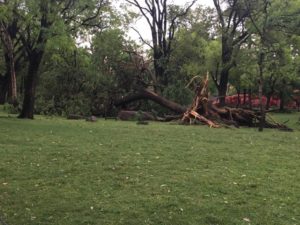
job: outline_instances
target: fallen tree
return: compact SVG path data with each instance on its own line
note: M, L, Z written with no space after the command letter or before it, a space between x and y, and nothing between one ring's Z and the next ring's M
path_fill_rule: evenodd
M115 101L114 104L117 107L123 106L128 104L132 102L144 99L151 100L168 109L176 113L177 113L181 114L185 112L187 108L177 103L160 96L154 92L149 90L145 88L140 88L136 93L123 97L122 98Z
M221 108L214 104L208 100L208 80L209 82L208 75L197 87L195 93L195 97L192 104L186 111L181 119L182 122L191 124L195 123L200 122L207 125L211 127L218 128L224 126L233 126L237 127L242 126L254 127L258 127L263 117L259 111L250 110L246 109L238 108L223 107ZM285 125L278 123L270 116L266 116L264 128L275 128L290 131L292 130Z
M215 128L233 126L238 127L243 126L254 127L258 127L260 122L262 118L261 113L258 111L248 109L224 107L220 107L216 104L209 100L208 87L208 75L197 87L195 91L195 96L193 102L190 107L187 108L165 98L149 90L145 89L141 89L136 93L122 98L118 100L114 103L117 107L128 104L135 101L143 99L151 100L169 109L174 112L182 115L180 121L184 124L195 124L199 123L209 125L207 126ZM265 128L273 128L291 131L291 129L284 124L277 123L271 116L267 116L265 123Z

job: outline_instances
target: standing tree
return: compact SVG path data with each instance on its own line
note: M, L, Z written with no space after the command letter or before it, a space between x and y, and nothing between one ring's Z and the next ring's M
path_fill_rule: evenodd
M151 48L154 62L154 66L156 78L154 82L156 86L160 86L160 90L162 91L164 87L168 85L169 81L169 76L167 72L167 68L172 50L172 45L175 37L175 33L178 27L178 23L179 19L185 16L193 5L195 4L196 0L194 0L186 6L187 7L182 8L178 6L168 4L168 0L143 0L144 4L137 0L126 0L126 1L137 8L146 20L151 30L152 40L152 44L148 43L142 36L140 32L136 30L144 44L148 45Z
M219 20L221 31L222 54L221 55L221 67L220 72L216 73L213 77L214 82L217 86L218 90L220 105L225 106L225 98L226 96L230 70L234 67L236 58L239 50L241 46L249 36L248 32L245 28L245 23L247 18L249 14L250 9L246 8L242 0L229 0L223 1L217 0L213 0L217 13Z
M286 18L290 13L291 5L285 3L281 1L273 0L264 0L256 2L256 10L248 10L250 11L249 17L251 22L253 34L252 33L253 38L257 40L257 47L258 83L259 91L260 107L260 111L263 119L260 122L259 131L263 131L264 125L265 111L265 107L262 100L263 95L264 79L264 75L267 71L267 64L272 61L277 60L280 64L281 70L285 66L284 59L283 50L275 46L280 46L280 44L285 37L287 28L292 24L291 19L286 25L282 26L282 18ZM275 80L281 80L283 85L280 92L282 92L284 86L286 86L287 80L286 75L280 73L279 67L275 72L280 76ZM272 75L270 80L269 78L269 86L275 85L273 78L276 76ZM245 5L250 9L251 7L249 2L245 1ZM292 47L287 44L286 46L288 49ZM272 65L274 70L275 65Z
M16 37L18 29L18 21L16 17L14 17L7 12L10 8L15 9L19 6L17 4L9 5L8 1L4 1L4 2L0 4L1 9L4 11L0 18L0 39L3 46L4 51L4 55L6 66L6 72L0 93L1 96L0 103L4 103L6 100L6 94L9 103L11 103L15 106L17 106L17 90L16 71L15 66L16 56L15 58L16 51L17 39Z
M38 80L39 70L48 40L52 37L68 29L76 34L79 28L84 27L91 27L99 29L106 27L105 22L105 13L109 5L109 1L104 0L80 1L68 0L61 1L43 0L32 0L28 1L24 1L23 6L18 8L14 13L22 22L21 28L19 34L23 45L26 51L28 62L28 67L27 76L25 82L25 90L22 110L18 118L28 118L33 119L36 87Z

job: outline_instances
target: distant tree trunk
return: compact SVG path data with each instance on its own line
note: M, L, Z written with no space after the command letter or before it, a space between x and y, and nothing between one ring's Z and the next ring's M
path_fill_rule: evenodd
M268 84L270 86L270 90L267 94L267 101L266 108L268 111L270 107L270 103L272 96L273 96L275 91L275 87L277 80L278 79L274 78L274 74L272 74L269 79Z
M270 106L270 103L272 94L269 93L271 92L269 92L266 97L267 97L266 108L266 110L269 110Z
M247 90L245 89L243 89L243 103L244 107L246 104Z
M9 75L8 80L8 87L7 96L8 102L14 105L15 107L18 103L17 102L17 85L16 78L15 65L14 48L12 39L7 27L6 27L2 21L0 23L0 30L2 43L4 44L5 48L5 54L6 70ZM14 29L12 33L16 33ZM9 28L13 30L13 27Z
M259 63L258 61L259 69L259 93L260 107L261 119L259 125L259 131L262 132L265 126L265 108L263 102L263 65L265 56L261 49L261 52L259 56Z
M35 94L38 77L38 72L39 68L42 58L44 52L40 50L40 51L36 52L36 51L31 54L29 58L29 62L28 73L25 82L25 87L23 105L22 110L19 116L19 118L23 118L32 119L34 118L34 112Z
M285 101L284 92L282 89L279 94L280 100L280 111L284 111L285 109Z
M8 79L9 73L7 72L6 71L5 76L1 77L0 78L1 79L0 82L0 105L6 104L5 103L7 98L8 88Z
M238 97L237 108L241 107L240 106L240 88L237 88L237 95Z
M249 108L252 109L252 89L249 89L248 94L249 92Z
M270 105L272 97L273 96L275 91L273 87L272 90L268 92L266 98L267 96L266 110L269 110L270 109Z

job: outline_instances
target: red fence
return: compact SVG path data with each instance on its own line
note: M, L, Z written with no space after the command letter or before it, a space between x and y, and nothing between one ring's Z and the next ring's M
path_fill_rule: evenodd
M238 95L236 95L226 96L226 104L228 105L237 106L239 101L241 106L245 104L244 103L249 106L249 103L250 99L248 94L245 95L245 101L244 99L244 95L240 95L238 101ZM292 100L288 101L285 105L285 108L292 109L299 109L300 99L300 97L296 98L293 98L296 100ZM280 99L277 97L271 97L269 106L273 108L279 108L280 106ZM259 96L252 96L251 99L251 103L252 107L259 107L260 105L260 101L258 97ZM267 97L263 95L262 100L263 103L266 107L267 103ZM297 104L298 102L298 106Z

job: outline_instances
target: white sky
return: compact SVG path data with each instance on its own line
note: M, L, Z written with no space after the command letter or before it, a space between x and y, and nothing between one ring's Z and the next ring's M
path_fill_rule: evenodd
M148 24L145 19L144 20L142 16L140 19L136 21L136 23L131 25L131 27L133 27L137 30L138 30L140 34L142 34L144 40L149 41L150 43L151 37L151 32ZM77 40L79 46L81 47L85 47L89 48L91 44L91 36L87 36L85 39L79 38ZM197 0L197 1L194 6L195 7L199 5L214 7L213 0ZM130 38L136 41L141 43L139 35L133 29L129 29L127 33L129 37ZM186 5L186 4L191 2L193 0L171 0L167 1L171 4L174 4L182 6ZM114 4L118 7L123 3L126 1L122 0L115 0ZM137 0L142 4L145 0ZM147 45L143 47L147 48Z
M151 34L149 26L146 21L145 19L141 18L134 24L132 24L132 28L133 27L139 31L142 35L144 40L148 40L147 41L151 40ZM214 7L213 0L198 0L194 6L200 5ZM170 0L169 3L174 3L174 4L183 6L192 1L190 0ZM140 39L139 35L132 29L131 28L128 32L129 37L133 39L134 40L139 41ZM138 0L142 2L141 3L145 1L143 0Z

